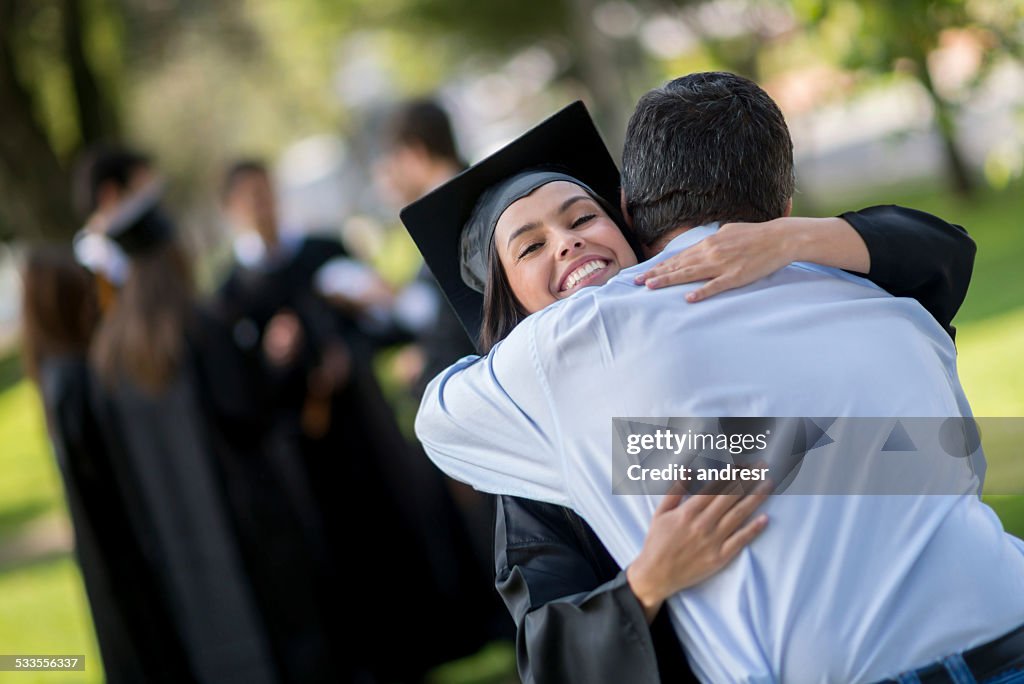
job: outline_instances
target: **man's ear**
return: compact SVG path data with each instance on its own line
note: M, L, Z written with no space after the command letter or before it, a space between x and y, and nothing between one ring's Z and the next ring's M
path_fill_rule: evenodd
M628 205L624 190L620 188L620 211L627 226L631 229L633 228L633 223L631 215L628 209Z
M788 201L784 213L784 217L788 217L792 215L793 201L791 196Z

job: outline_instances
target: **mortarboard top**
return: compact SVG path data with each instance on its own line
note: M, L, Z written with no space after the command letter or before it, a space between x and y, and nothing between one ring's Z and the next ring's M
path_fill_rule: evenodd
M159 204L164 188L162 182L154 181L122 203L111 217L104 231L107 238L113 241L129 256L135 256L149 251L173 238L174 234L173 226L160 209Z
M476 345L482 320L483 296L463 281L460 248L462 233L483 193L496 184L525 170L540 168L561 172L578 179L588 186L617 214L620 183L619 171L584 104L578 100L559 111L493 154L467 169L436 189L404 208L399 215L471 340Z

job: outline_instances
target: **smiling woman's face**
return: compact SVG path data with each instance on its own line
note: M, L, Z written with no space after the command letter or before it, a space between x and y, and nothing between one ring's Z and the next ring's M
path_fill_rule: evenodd
M555 181L541 186L525 197L511 204L500 217L495 228L494 244L512 291L527 312L533 313L558 300L569 296L583 287L603 284L622 269L637 264L636 256L616 224L593 198L579 186L566 181Z

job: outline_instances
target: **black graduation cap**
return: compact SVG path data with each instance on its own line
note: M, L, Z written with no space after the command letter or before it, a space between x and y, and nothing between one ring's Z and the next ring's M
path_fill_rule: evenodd
M463 231L482 195L491 187L523 171L534 169L557 171L577 179L586 185L603 200L614 217L618 218L620 178L619 171L584 104L577 101L559 111L493 154L462 172L441 186L404 208L400 214L402 220L471 340L476 344L482 322L483 296L463 281L460 244Z
M163 184L154 181L121 204L110 219L105 231L107 237L117 243L127 256L135 256L149 251L173 238L174 234L173 225L161 209L159 203L163 193Z

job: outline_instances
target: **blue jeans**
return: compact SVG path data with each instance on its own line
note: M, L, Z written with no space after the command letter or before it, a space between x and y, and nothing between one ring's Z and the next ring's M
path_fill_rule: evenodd
M936 666L943 668L950 681L954 684L1024 684L1024 662L1020 662L979 680L971 673L963 658L962 654L955 654L946 657L937 663L917 670L902 674L896 677L895 681L901 684L917 684L921 682L920 676L926 671L933 672Z

